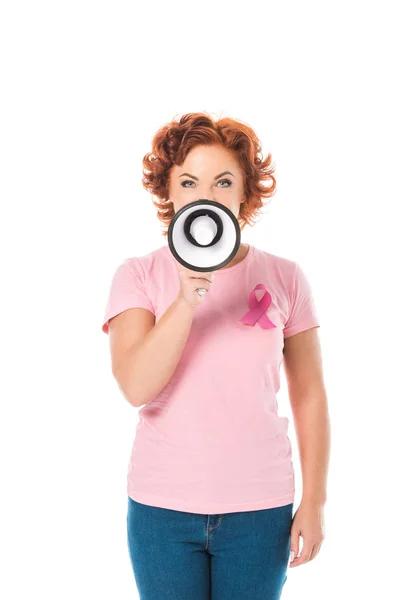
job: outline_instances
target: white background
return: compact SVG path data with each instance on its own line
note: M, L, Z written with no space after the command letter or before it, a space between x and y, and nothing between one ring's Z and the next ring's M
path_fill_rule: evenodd
M242 231L242 241L299 262L310 280L321 321L320 335L332 430L332 447L326 508L326 538L316 560L289 570L283 599L392 598L397 594L399 438L398 332L399 328L398 260L399 153L398 28L393 2L261 2L196 4L176 1L143 4L115 1L22 2L16 0L2 5L0 16L1 86L1 277L2 281L1 470L1 596L6 599L137 598L126 542L126 472L138 413L123 398L111 374L108 339L100 329L111 277L122 258L146 254L165 243L150 195L141 187L142 157L150 150L153 133L176 115L200 111L237 118L251 125L276 162L277 192L257 224ZM290 430L297 481L296 507L300 499L300 469L293 425ZM290 415L283 370L279 412Z

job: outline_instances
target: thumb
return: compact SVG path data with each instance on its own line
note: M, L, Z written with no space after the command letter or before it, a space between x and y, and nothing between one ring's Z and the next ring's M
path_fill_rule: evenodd
M299 535L297 532L293 532L291 536L290 543L290 563L293 562L294 558L297 557L299 549Z

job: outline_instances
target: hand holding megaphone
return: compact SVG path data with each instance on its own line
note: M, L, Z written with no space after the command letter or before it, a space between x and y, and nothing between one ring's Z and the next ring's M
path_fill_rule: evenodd
M180 291L178 295L179 298L183 299L195 308L201 303L204 296L210 289L214 278L214 273L210 272L198 273L197 271L191 270L183 266L178 266L178 272L180 280Z
M183 266L179 268L181 283L181 295L191 304L196 307L210 288L213 277L213 271L223 268L235 257L240 246L240 229L237 219L230 209L218 202L205 199L201 199L183 206L172 218L168 231L168 242L171 252L177 261Z

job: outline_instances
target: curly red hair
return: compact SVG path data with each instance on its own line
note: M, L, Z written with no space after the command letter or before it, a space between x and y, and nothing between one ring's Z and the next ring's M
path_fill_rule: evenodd
M166 226L161 235L167 236L168 227L175 213L172 201L169 200L169 175L172 165L182 165L189 151L198 145L221 145L231 153L239 164L243 174L246 199L240 206L238 221L241 230L248 224L252 225L252 221L257 217L264 205L263 200L272 197L276 191L275 168L271 154L263 159L260 141L251 127L240 121L230 118L215 119L208 113L186 113L177 121L173 120L158 130L152 139L152 150L143 157L143 175L142 182L145 189L162 201L152 200L157 209L157 218ZM263 182L269 182L269 187L264 187Z

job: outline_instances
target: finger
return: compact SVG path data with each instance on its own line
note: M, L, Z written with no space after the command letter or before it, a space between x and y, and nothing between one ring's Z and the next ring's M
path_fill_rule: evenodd
M318 554L320 550L321 546L321 544L317 545L314 545L313 550L310 556L309 560L313 560Z
M291 536L290 547L291 552L290 553L290 562L291 564L299 552L299 535L300 534L293 532Z
M206 280L204 281L209 281L207 282L212 283L213 279L213 275L206 277L190 277L190 279L192 279L200 281L200 282Z
M301 552L299 556L294 559L294 560L290 565L290 567L297 566L298 566L307 562L308 562L310 556L313 550L314 545L312 545L306 542L305 541Z

